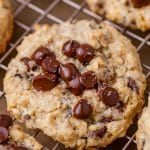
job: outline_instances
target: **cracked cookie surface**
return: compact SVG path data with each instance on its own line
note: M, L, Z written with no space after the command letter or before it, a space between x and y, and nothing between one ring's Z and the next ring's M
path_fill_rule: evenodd
M67 147L76 147L80 150L106 146L107 145L117 138L124 136L135 115L140 111L143 104L143 95L145 88L145 77L142 73L139 57L135 48L127 38L122 35L107 23L105 22L98 24L93 21L82 20L73 24L69 23L65 23L61 25L54 24L53 26L45 25L41 26L38 30L26 37L19 47L17 48L18 54L10 63L4 81L4 89L6 93L7 103L7 108L14 117L25 124L29 128L37 128L43 131L45 134L62 143ZM70 40L79 42L74 44L72 43L64 49L64 44ZM58 65L58 60L61 65L58 73L56 72ZM63 70L67 68L69 65L69 72L67 69L67 75ZM69 80L69 89L66 80ZM81 75L80 79L75 78ZM47 71L51 72L47 76ZM59 74L58 78L56 78L56 74ZM44 59L47 54L49 56ZM86 77L91 80L86 80ZM47 50L51 51L49 54Z
M6 48L7 45L10 40L10 39L12 35L13 25L13 19L12 10L9 0L0 0L0 53L1 53L5 52Z
M149 117L150 113L150 95L148 101L148 106L143 109L142 114L138 122L138 130L136 134L136 136L137 146L138 150L149 150L150 148L150 142L149 144L150 138L150 121Z
M136 28L134 29L139 29L143 31L150 30L150 5L149 0L86 0L91 10L97 13L98 14L106 16L106 18L129 27Z

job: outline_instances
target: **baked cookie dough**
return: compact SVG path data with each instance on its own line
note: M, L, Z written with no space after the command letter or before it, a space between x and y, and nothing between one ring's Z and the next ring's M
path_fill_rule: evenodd
M150 113L150 95L148 101L148 106L144 108L142 113L141 117L138 122L138 130L136 136L137 146L138 150L149 150L150 148L150 141L149 143L150 139L150 121L149 117Z
M62 143L67 147L76 147L80 150L100 147L104 147L117 138L124 136L134 117L141 109L144 102L143 99L143 95L145 88L145 76L143 75L139 57L135 48L127 38L122 35L115 29L105 22L98 24L93 21L82 20L72 24L67 22L61 25L55 24L51 26L47 25L43 25L36 31L25 38L21 45L17 48L18 54L10 63L4 81L4 89L6 94L8 111L18 120L26 124L27 127L32 129L37 128L44 132L45 134Z
M12 35L13 27L13 19L12 10L9 0L0 0L0 54L4 52L5 52L6 48L7 45Z
M6 115L0 115L0 150L42 150L43 146L31 136L24 132L21 126L17 124L13 124L13 121L10 116Z
M149 30L150 28L150 1L148 0L86 0L91 10L97 13L98 14L103 15L107 18L111 20L129 27L131 27L135 29L139 29L143 31Z

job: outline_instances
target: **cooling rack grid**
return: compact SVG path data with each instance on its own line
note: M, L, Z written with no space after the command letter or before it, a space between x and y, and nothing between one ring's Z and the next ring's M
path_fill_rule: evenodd
M65 21L69 21L81 19L94 19L100 22L104 20L108 21L102 16L97 15L93 13L88 9L87 5L84 0L11 0L14 7L15 29L13 37L9 45L6 53L0 56L0 113L6 113L6 107L5 94L3 90L3 86L2 84L5 73L7 70L7 66L12 57L16 56L16 48L23 38L25 36L32 31L34 25L38 23L62 23ZM148 84L150 85L150 32L143 33L139 31L135 31L121 26L109 21L112 25L124 35L131 39L132 43L136 46L141 58L144 73L146 74ZM107 147L102 150L136 150L135 133L137 129L137 119L135 119L134 123L129 129L125 137L117 140ZM43 134L39 131L33 131L25 130L30 134L36 138L40 143L44 145L45 149L54 150L72 150L70 149L65 149L63 145L59 143L54 141ZM150 87L147 87L146 98L150 90Z

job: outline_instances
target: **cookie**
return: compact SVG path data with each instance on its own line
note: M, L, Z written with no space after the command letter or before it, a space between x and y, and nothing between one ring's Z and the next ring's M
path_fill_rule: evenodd
M4 81L4 88L7 100L7 108L13 116L20 121L26 124L27 127L32 129L37 128L44 132L45 134L62 143L67 147L76 147L80 150L98 147L103 147L109 144L117 138L124 136L135 115L140 111L143 104L143 95L145 88L145 77L142 73L139 57L135 48L127 38L122 35L107 23L105 22L98 24L93 21L82 20L75 23L65 23L61 25L55 24L51 26L47 25L44 25L32 34L24 38L24 40L21 45L17 48L18 54L10 63Z
M144 31L149 30L150 28L150 1L148 0L86 0L91 10L97 13L98 14L103 15L107 18L111 20L131 28L138 29Z
M13 124L13 121L10 116L6 115L0 115L0 150L32 150L42 150L43 146L32 137L23 131L22 127L17 124Z
M1 53L5 52L6 48L7 45L10 40L11 36L12 36L13 26L13 19L12 10L9 0L0 0L0 53Z
M149 150L150 148L150 142L149 144L150 136L150 125L149 127L150 121L149 117L150 111L150 97L149 95L148 106L144 108L141 116L138 122L138 130L136 134L136 136L137 146L138 150Z

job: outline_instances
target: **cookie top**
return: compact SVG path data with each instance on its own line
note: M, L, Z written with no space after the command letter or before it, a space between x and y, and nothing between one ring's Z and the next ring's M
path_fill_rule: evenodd
M13 25L13 19L12 10L9 0L0 0L0 53L3 53L4 52L9 41L12 35Z
M127 38L122 35L107 23L105 22L98 24L93 21L82 20L73 24L69 23L65 23L61 25L56 24L51 26L47 25L43 25L35 32L24 38L24 40L18 48L18 54L10 63L4 81L4 89L6 94L8 109L18 120L24 122L28 128L37 128L41 130L46 134L56 140L64 144L68 147L78 147L78 149L97 147L103 147L107 145L117 138L125 135L127 129L132 122L134 115L139 111L140 111L143 104L143 93L145 89L145 77L142 73L139 57L135 48Z
M20 125L13 123L13 121L11 117L7 115L1 114L0 117L0 150L32 150L42 150L43 146L35 139L23 131L22 127Z
M137 146L138 150L149 150L150 148L150 141L149 143L150 139L150 121L149 117L150 113L150 95L148 101L148 106L144 108L141 116L138 122L138 130L136 136Z
M150 28L150 1L148 0L86 0L91 10L101 15L103 15L107 18L111 20L124 25L130 27L144 31L149 30Z

